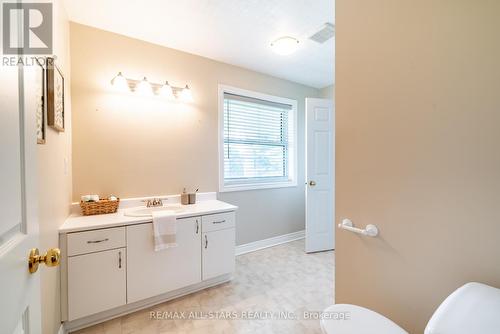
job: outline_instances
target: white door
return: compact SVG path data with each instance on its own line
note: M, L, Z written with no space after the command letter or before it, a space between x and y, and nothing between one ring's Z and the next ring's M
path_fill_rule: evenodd
M306 105L306 252L314 252L334 249L334 176L335 120L334 107L331 100L326 99L306 98Z
M40 274L29 274L28 269L28 254L31 248L38 247L38 236L36 178L35 90L35 77L38 67L32 66L21 67L0 65L0 334L23 333L37 334L41 332L40 303Z

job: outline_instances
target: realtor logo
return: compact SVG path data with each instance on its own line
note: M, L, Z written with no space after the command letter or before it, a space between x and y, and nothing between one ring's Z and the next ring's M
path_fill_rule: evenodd
M52 25L53 21L52 12L52 3L2 3L3 51L4 55L24 55L31 54L35 55L46 54L52 54L53 46Z

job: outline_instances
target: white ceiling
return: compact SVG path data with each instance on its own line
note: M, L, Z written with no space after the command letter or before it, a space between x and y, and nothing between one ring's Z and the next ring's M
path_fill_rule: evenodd
M334 0L141 0L64 0L71 21L91 26L135 38L261 72L318 88L334 84L334 37L322 45L307 39L327 22L334 23ZM286 34L299 39L301 47L296 53L289 56L279 56L272 51L269 45L271 41Z

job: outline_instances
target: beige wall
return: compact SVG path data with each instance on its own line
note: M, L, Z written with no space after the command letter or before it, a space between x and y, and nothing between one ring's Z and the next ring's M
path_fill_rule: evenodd
M72 191L71 186L72 182L71 171L71 110L69 44L69 23L64 9L60 1L54 1L54 53L57 57L56 63L64 74L65 82L65 132L59 133L46 126L46 144L37 146L38 150L38 180L39 204L40 248L43 252L49 248L58 247L58 229L68 215ZM41 278L42 328L44 334L55 334L59 330L61 318L60 313L60 284L58 268L43 268L39 271ZM65 159L67 159L67 173L65 173Z
M317 96L319 90L193 55L85 26L71 23L73 123L73 199L78 200L81 194L96 193L103 195L114 194L123 198L181 193L183 187L198 188L202 191L218 191L218 83L298 100L299 130L299 180L304 180L304 97ZM221 199L240 206L238 214L237 244L244 243L304 229L304 188L300 181L298 187L222 194ZM145 76L151 81L160 82L167 79L174 85L190 84L196 102L192 105L175 104L158 98L147 98L113 92L110 81L118 71L123 71L126 76L134 78Z
M335 85L331 85L320 89L320 97L322 98L334 100L335 98Z
M500 44L498 39L500 2L483 0L434 0L406 1L337 0L336 18L337 28L336 98L337 124L337 221L348 216L356 225L377 224L380 229L380 237L372 239L342 231L337 232L336 269L336 302L359 304L373 309L390 317L412 333L422 333L426 322L440 302L456 288L469 281L478 281L500 287L500 153Z

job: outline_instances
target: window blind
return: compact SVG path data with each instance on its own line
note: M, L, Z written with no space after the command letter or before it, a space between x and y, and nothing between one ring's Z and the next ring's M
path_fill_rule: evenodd
M290 114L292 109L291 105L284 104L243 96L228 93L224 93L224 184L233 184L284 181L289 180L289 149L293 134L290 131Z

